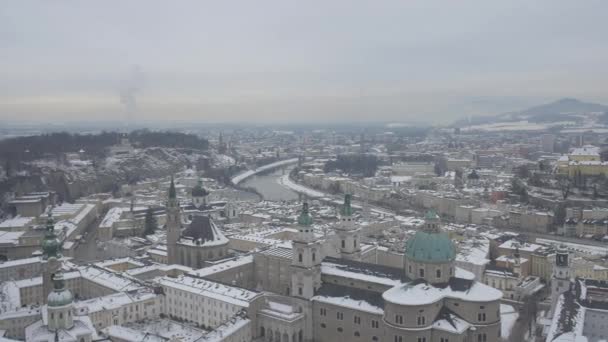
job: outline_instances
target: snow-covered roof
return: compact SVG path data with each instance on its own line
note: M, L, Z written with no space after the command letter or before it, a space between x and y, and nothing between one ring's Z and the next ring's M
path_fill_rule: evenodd
M176 278L168 277L155 278L162 287L168 287L194 293L226 302L243 307L248 307L251 301L261 295L260 293L242 288L227 285L187 275L181 275Z

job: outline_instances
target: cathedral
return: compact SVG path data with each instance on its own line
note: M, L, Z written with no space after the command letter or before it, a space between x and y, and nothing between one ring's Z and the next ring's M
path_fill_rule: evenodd
M167 237L167 251L169 264L177 264L195 268L201 268L206 266L205 262L222 259L228 256L228 246L229 240L226 238L210 216L203 213L191 213L189 222L184 226L181 215L173 178L170 184L168 200L166 205L167 217L166 223ZM201 195L195 197L198 201L198 197L206 197L206 190L204 190L199 182L198 188L194 188L193 195ZM206 205L201 199L200 205Z

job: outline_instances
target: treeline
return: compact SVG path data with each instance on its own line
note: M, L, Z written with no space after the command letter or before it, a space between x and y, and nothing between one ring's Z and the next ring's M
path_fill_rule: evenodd
M129 137L132 142L139 147L145 148L152 147L190 148L193 149L206 150L208 147L208 141L195 135L176 132L163 131L161 132L155 132L147 130L138 130L130 133Z
M330 172L338 170L352 175L359 174L365 177L369 177L374 176L378 168L379 163L377 157L373 155L368 155L350 154L348 155L339 155L336 160L331 160L327 161L324 167L324 172Z
M90 157L103 157L107 148L120 142L122 134L117 132L104 132L97 134L72 134L65 132L13 138L0 141L0 159L5 162L17 163L23 161L28 161L48 156L55 156L62 153L71 152L77 152L82 149ZM161 147L188 148L204 150L208 148L208 141L194 135L175 132L154 132L146 130L132 131L129 135L130 143L143 148L156 146Z

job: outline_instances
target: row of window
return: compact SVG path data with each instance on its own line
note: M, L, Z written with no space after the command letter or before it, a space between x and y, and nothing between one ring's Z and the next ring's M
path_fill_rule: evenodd
M417 325L421 326L426 324L426 320L425 316L418 316L417 319ZM402 315L395 315L395 323L398 324L402 325L404 320Z
M425 270L424 268L420 268L419 271L419 276L420 278L424 278L425 274ZM441 269L437 269L436 272L436 278L440 279L442 275L441 270ZM454 275L453 274L453 272L451 266L449 270L450 276ZM409 265L409 273L412 273L412 267L413 266Z
M404 342L405 340L403 336L396 336L398 335L394 336L394 342ZM426 337L418 337L417 340L417 342L427 342Z
M345 240L341 240L341 248L344 249L346 248L346 242ZM353 244L353 248L357 249L357 239L354 239Z
M354 334L355 337L360 337L361 335L359 331L355 331ZM338 326L337 331L341 333L343 332L343 328ZM320 324L321 328L325 328L328 326L324 323L322 323ZM378 337L377 336L373 336L372 339L372 341L378 341Z
M336 319L339 320L344 320L344 316L343 312L337 312L336 315ZM372 328L373 328L377 329L379 326L379 322L376 320L372 320L371 323ZM361 317L356 315L354 317L354 323L360 325L361 325ZM325 308L320 308L320 316L327 316L327 309Z

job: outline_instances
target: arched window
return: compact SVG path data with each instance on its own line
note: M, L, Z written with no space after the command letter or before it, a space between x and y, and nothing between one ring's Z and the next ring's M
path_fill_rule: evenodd
M421 268L419 270L419 275L422 279L424 276L424 270L425 269Z
M265 329L262 325L260 328L260 336L263 337L265 336Z
M313 262L316 261L316 253L313 252L312 255L312 260Z
M302 253L299 253L298 256L298 261L301 262L303 261L303 257Z

